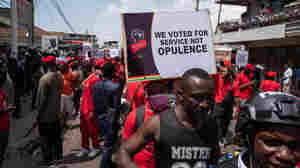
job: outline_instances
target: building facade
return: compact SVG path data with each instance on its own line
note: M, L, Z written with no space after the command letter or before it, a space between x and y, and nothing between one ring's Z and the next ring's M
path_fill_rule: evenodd
M281 72L284 64L288 64L293 67L300 67L300 43L300 10L299 1L283 0L221 0L216 2L231 5L247 6L247 11L241 15L240 21L229 21L222 23L218 26L215 41L217 45L228 44L233 45L240 44L245 45L247 50L249 51L249 62L255 64L263 64L274 69L273 70Z

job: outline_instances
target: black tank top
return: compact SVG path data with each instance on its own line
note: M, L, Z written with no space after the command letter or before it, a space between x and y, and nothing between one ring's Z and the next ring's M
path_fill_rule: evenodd
M217 132L215 122L209 122L209 128L207 123L203 129L199 130L195 130L184 127L177 119L174 109L166 112L160 113L160 136L159 141L155 142L155 156L156 168L209 168L215 156L217 143Z

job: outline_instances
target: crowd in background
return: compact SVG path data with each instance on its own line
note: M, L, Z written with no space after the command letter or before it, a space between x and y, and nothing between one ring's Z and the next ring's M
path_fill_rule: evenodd
M125 142L132 142L131 137L136 135L137 130L144 122L152 117L172 108L179 108L182 102L189 100L181 89L182 82L178 79L167 80L169 79L138 82L126 83L124 63L124 55L112 59L106 50L103 58L95 59L91 57L87 60L76 56L69 56L63 59L58 59L58 55L48 54L32 49L23 49L19 54L18 59L10 57L4 54L0 59L1 70L0 109L2 113L0 117L1 153L1 163L8 143L10 118L9 113L16 119L20 118L21 97L32 95L32 108L38 112L36 122L42 142L41 147L43 155L43 164L51 165L55 161L63 159L63 140L64 134L70 126L68 121L73 118L80 118L81 148L76 157L86 156L93 157L102 152L101 168L114 166L114 153L119 150L114 147L119 143L126 146ZM211 96L204 96L205 105L199 109L210 113L216 121L216 144L222 147L234 143L241 146L241 142L236 140L240 136L236 129L236 125L242 105L252 96L259 92L280 91L297 95L298 91L294 89L292 82L295 72L286 64L282 77L270 69L257 65L247 64L244 68L239 68L228 61L224 61L218 66L217 74L209 75L204 70L194 69L186 72L182 79L190 80L195 76L213 82L208 89L213 91ZM139 167L155 167L155 145L151 140L140 152L131 157ZM194 110L183 105L184 111ZM120 130L122 130L122 138L117 137ZM204 101L196 96L195 101ZM127 101L120 101L123 97ZM125 161L116 164L122 165ZM212 160L213 165L218 163ZM166 115L162 117L173 117ZM117 159L121 155L116 155Z

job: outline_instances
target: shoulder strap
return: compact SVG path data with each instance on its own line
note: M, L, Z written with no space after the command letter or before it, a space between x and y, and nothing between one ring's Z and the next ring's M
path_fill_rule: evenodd
M142 86L144 84L140 83L136 89L134 95L129 104L128 110L128 114L131 110L132 112L132 106L137 96L137 94L139 90Z
M136 109L136 117L135 130L137 130L141 125L144 121L145 113L145 108L144 106L146 105L142 105Z
M130 103L130 107L131 107L133 103L137 96L137 94L139 90L142 86L142 83L140 83L136 89L133 97Z

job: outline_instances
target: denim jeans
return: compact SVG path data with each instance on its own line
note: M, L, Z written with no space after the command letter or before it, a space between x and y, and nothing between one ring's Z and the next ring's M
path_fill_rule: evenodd
M99 129L102 129L102 133L105 133L101 135L105 136L104 137L104 147L102 155L102 158L100 162L100 168L107 168L109 164L110 166L112 152L114 141L114 136L113 125L112 118L111 120L112 115L106 115L106 116L100 119L99 120Z
M99 131L99 136L102 137L106 134L107 127L106 129L105 125L105 122L103 118L99 119L98 117Z

